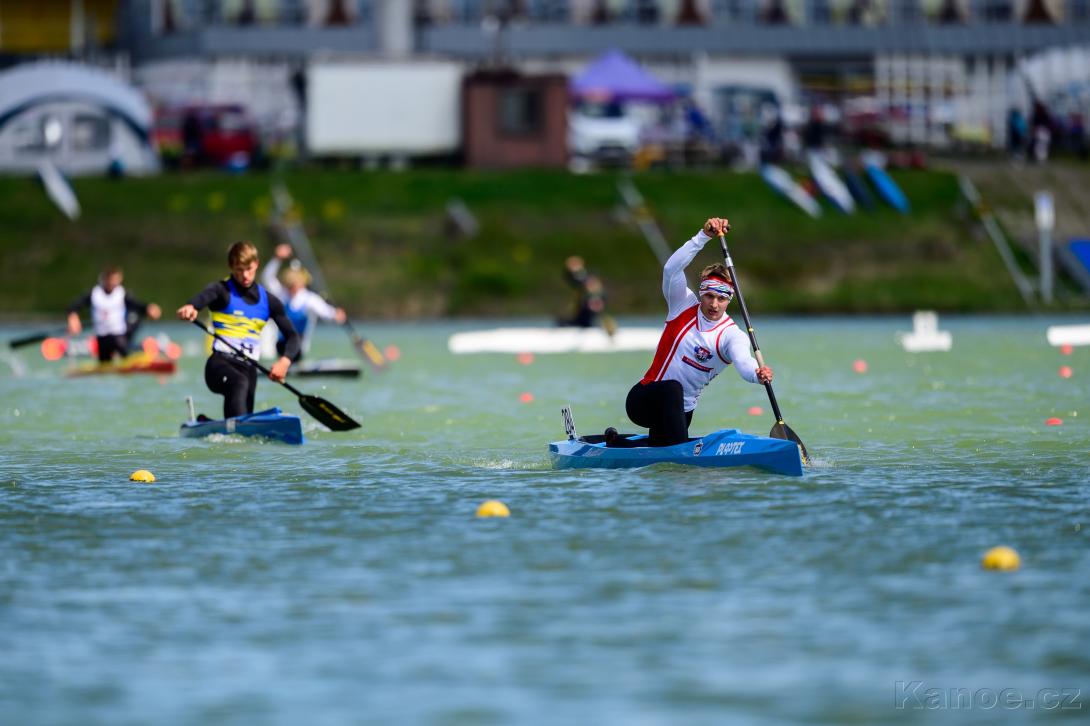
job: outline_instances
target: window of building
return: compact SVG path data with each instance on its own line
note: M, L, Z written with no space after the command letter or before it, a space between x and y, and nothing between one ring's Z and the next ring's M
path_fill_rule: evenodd
M72 129L72 145L75 150L86 151L96 151L108 149L110 143L111 129L109 120L105 116L88 114L78 114L73 118Z
M498 106L500 132L507 135L531 135L539 133L543 125L543 95L540 89L534 88L513 88L500 91Z

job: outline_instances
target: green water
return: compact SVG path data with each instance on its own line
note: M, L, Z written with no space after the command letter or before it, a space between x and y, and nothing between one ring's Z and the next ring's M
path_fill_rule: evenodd
M548 441L563 438L559 406L571 402L582 433L622 422L624 394L649 363L650 353L540 356L528 367L509 356L451 356L444 345L451 332L495 323L371 327L378 343L399 345L403 358L386 373L359 381L299 380L299 387L335 402L364 423L357 432L333 434L308 421L303 448L241 440L184 440L175 436L190 392L206 413L217 414L220 400L204 390L201 358L187 357L174 378L64 379L60 367L24 352L25 374L0 373L0 724L504 723L655 724L923 722L935 714L910 698L897 707L897 682L923 681L923 689L1014 689L1027 698L1044 688L1082 690L1048 712L1084 718L1090 709L1090 515L1090 349L1063 356L1044 342L1045 319L943 319L954 335L953 352L907 355L894 342L903 319L757 321L784 413L817 460L801 480L751 470L553 471L544 453ZM692 431L732 426L763 434L772 424L763 390L726 371L704 394ZM1018 573L985 572L979 565L984 550L999 543L1016 547L1024 561ZM984 697L950 716L983 724L1010 715ZM292 396L265 380L257 403L299 412ZM322 330L315 355L351 355L338 330ZM510 519L477 520L475 507L491 497L508 503ZM134 469L150 468L159 480L150 486L127 481ZM198 331L168 325L174 338L196 345ZM868 362L867 374L852 371L856 358Z

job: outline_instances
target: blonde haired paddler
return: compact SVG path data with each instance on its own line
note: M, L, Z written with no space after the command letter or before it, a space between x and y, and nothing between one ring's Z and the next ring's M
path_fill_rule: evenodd
M212 283L176 311L179 319L195 322L199 310L207 307L211 312L214 334L213 351L206 364L205 379L210 390L224 396L224 418L253 413L258 369L249 363L258 359L261 332L267 321L272 320L284 336L284 353L273 365L267 376L274 381L283 384L292 360L299 352L299 337L286 313L282 302L256 282L259 261L257 250L249 241L233 243L228 252L228 264L232 274L223 280Z
M316 292L309 289L310 273L302 267L290 266L281 273L282 262L292 258L293 250L289 244L279 244L275 249L274 257L267 263L262 273L262 282L265 288L284 302L286 313L301 338L298 355L291 361L298 362L308 350L315 323L317 319L344 324L347 320L347 314L343 309L331 305ZM284 355L286 337L281 334L277 343L277 353Z

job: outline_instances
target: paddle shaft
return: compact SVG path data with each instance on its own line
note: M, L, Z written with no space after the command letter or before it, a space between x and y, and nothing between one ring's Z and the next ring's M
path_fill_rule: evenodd
M198 321L194 320L192 323L206 333L210 335L233 351L238 359L264 373L268 376L271 375L271 371L259 362L247 356L240 350L220 336L213 330L206 327ZM285 381L273 381L280 384L299 397L303 397L307 395L301 392Z
M724 262L734 288L747 332L759 367L764 367L765 365L746 306L724 235L720 234L719 239L724 258ZM780 424L784 423L783 418L770 381L763 384L765 386L776 421Z
M302 259L312 275L318 293L330 304L334 304L329 295L329 290L317 259L309 240L299 221L288 221L287 214L291 204L291 200L286 188L280 187L274 194L281 226L287 234L294 252ZM342 325L358 353L369 363L377 368L381 368L386 362L380 350L368 339L361 336L347 318Z
M14 349L38 343L56 335L59 335L67 332L67 327L62 328L57 328L47 332L39 332L13 339L9 341L9 348Z

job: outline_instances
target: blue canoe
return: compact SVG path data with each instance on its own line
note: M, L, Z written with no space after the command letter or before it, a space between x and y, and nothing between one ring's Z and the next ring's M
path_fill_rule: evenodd
M550 443L549 451L556 468L631 468L660 463L713 467L754 466L785 475L802 476L803 470L799 448L794 442L742 433L735 429L724 429L670 447L655 447L639 446L629 448L606 447L602 436L589 436ZM646 439L646 435L630 435L623 435L631 441Z
M867 161L864 166L866 172L878 192L879 196L891 206L903 214L908 214L910 210L909 201L900 188L884 169L875 162Z
M304 440L300 418L291 414L283 414L279 408L272 408L247 415L222 420L190 421L182 424L179 432L181 437L194 438L204 437L214 434L235 434L245 436L259 436L290 444L302 444Z

